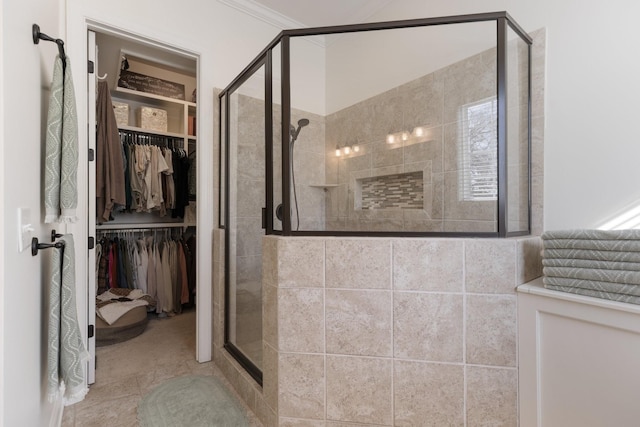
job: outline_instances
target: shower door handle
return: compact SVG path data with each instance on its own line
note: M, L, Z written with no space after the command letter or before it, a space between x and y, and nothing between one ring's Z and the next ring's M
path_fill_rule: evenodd
M267 221L267 211L265 207L263 207L262 210L262 229L266 229Z

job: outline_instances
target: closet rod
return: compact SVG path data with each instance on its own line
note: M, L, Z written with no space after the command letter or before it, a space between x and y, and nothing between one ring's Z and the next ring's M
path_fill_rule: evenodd
M109 224L111 223L97 224L96 227L96 231L113 230L117 231L120 230L130 230L134 231L137 230L161 228L182 228L186 227L195 226L195 224L181 222L179 223L156 223L138 224L134 223L124 224Z
M40 28L38 24L32 24L32 36L34 44L39 44L40 40L50 41L56 43L58 47L60 57L63 62L63 67L64 67L66 56L64 49L64 41L60 39L55 39L40 31Z
M182 228L182 225L178 225L176 226L166 226L146 228L121 228L101 229L97 229L97 232L101 234L108 234L124 232L140 232L155 231L159 231L163 229L168 229L166 230L177 228Z

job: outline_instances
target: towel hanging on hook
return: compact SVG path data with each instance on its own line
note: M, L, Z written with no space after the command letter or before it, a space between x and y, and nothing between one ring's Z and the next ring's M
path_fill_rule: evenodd
M48 114L45 147L45 176L44 187L45 223L60 222L71 223L76 222L77 194L78 140L78 129L73 83L70 69L66 70L69 60L64 51L64 42L60 39L55 39L41 32L38 24L32 24L32 38L35 45L41 40L56 42L59 50L59 54L54 63Z

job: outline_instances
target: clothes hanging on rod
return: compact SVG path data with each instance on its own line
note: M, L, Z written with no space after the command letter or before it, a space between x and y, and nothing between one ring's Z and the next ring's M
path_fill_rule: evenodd
M96 253L101 255L96 258L97 278L97 295L102 294L110 289L118 288L139 289L157 301L156 314L170 315L181 312L183 307L193 307L195 298L195 257L193 252L195 248L195 236L190 233L183 233L179 227L148 230L102 231Z
M125 182L126 192L128 196L126 204L121 210L129 212L148 212L157 211L161 217L167 216L170 210L172 218L184 218L185 207L189 204L188 176L190 165L190 161L184 150L177 146L183 142L181 138L154 135L128 130L121 130L120 135L128 167L125 173Z

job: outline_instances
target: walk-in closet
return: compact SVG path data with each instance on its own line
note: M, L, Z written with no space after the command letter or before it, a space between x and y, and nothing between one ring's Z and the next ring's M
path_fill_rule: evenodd
M103 376L94 374L96 370L112 368L100 364L101 350L110 346L131 346L138 353L141 347L135 342L153 322L153 330L169 326L180 316L190 317L184 339L195 344L196 276L197 255L196 246L196 165L197 59L168 48L109 32L89 31L89 126L95 123L95 141L90 134L89 196L90 212L89 235L95 238L90 244L96 249L89 252L89 265L94 267L89 276L89 321L95 320L95 339L90 345L97 356L95 366L89 366L89 384ZM153 355L149 355L148 364L153 367Z

